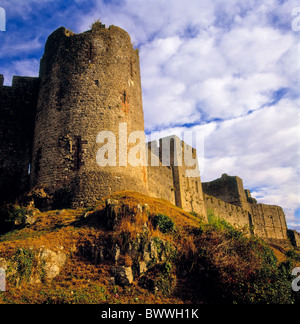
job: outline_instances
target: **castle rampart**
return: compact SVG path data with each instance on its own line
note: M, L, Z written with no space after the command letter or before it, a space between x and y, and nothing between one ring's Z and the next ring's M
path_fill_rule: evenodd
M0 75L0 167L0 201L6 201L13 197L17 197L29 189L29 175L31 160L34 124L36 107L39 88L39 79L26 77L13 77L12 86L3 86L4 79L3 75Z
M228 176L227 174L223 174L221 178L210 182L202 183L203 191L207 194L218 198L226 202L240 207L247 210L249 208L247 199L245 191L243 187L243 182L241 178L237 177Z
M215 197L204 194L204 200L208 215L222 219L226 220L229 223L239 228L243 228L249 230L251 225L248 212L240 207L227 203Z
M182 141L176 136L171 136L159 140L160 145L155 141L148 143L148 181L149 191L154 197L166 199L181 208L188 211L197 213L206 219L206 213L203 198L202 186L201 181L196 150Z
M251 233L268 241L273 243L288 244L287 227L285 215L281 207L262 204L257 204L256 199L252 198L249 190L244 190L243 183L241 179L237 177L231 177L224 174L221 178L208 183L203 183L203 188L206 207L214 212L214 214L224 219L232 224L243 227L247 225Z
M292 230L288 230L288 236L294 247L300 249L300 233L296 232L298 231Z
M169 201L176 206L175 197L175 190L173 178L173 173L171 165L167 166L163 166L161 161L159 151L159 147L157 141L154 141L147 144L148 152L148 166L147 170L148 174L148 182L149 194L154 197L164 199Z

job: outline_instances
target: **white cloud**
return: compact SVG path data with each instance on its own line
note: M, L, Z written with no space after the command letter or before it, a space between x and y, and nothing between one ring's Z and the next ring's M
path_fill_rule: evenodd
M206 112L207 116L211 118L220 118L224 119L241 116L250 111L256 110L269 102L273 92L287 84L279 75L268 73L256 73L254 74L250 74L245 77L224 76L221 78L209 78L191 87L192 91L193 97L197 99L200 104L202 109Z
M266 72L273 71L282 55L293 45L293 38L291 34L283 33L270 27L258 27L248 26L241 28L235 28L231 30L223 37L219 48L226 57L228 63L231 67L232 71L240 74L251 73L254 71Z
M103 0L96 2L95 7L91 8L91 12L87 15L80 17L79 28L82 31L90 26L92 21L100 18L104 23L117 25L127 30L134 40L143 43L159 34L161 38L172 36L184 33L187 27L191 27L200 28L213 23L214 19L214 4L208 0L189 0L188 4L185 2L173 0L171 4L169 0L153 0L149 1L133 0L127 0L120 3L113 2L109 3Z
M1 73L5 76L4 84L7 85L11 85L11 82L14 75L19 76L38 77L39 73L39 60L35 59L27 59L23 60L17 60L12 62L9 68L7 68L1 69Z
M299 208L300 203L299 199L300 189L300 174L299 169L300 151L299 112L298 107L291 100L283 100L275 106L266 108L244 117L223 122L206 138L206 142L207 163L210 167L205 167L205 172L202 179L209 181L220 176L223 173L228 173L234 175L238 175L243 178L246 186L250 189L255 189L254 195L260 198L259 201L270 204L276 204L282 206L287 210Z
M169 88L162 87L160 92L172 92L172 84L180 83L185 85L185 90L178 93L174 99L181 104L185 102L193 106L186 110L186 105L181 106L189 113L189 119L193 116L192 123L200 120L202 115L209 119L218 118L224 119L241 116L258 109L272 102L274 93L284 88L289 89L291 93L296 87L297 77L300 71L300 66L297 65L296 37L291 33L275 29L268 26L245 27L245 22L242 28L235 24L228 31L212 26L199 30L196 36L191 38L183 34L164 38L157 39L141 47L141 60L144 90L144 105L146 112L146 127L149 129L156 126L161 126L161 120L153 109L153 96L148 97L148 93L159 95L156 91L159 80L168 79ZM179 110L174 110L173 105L169 105L170 113L169 119L164 120L164 125L169 126L175 125L183 119ZM164 98L158 101L163 102Z
M11 37L6 37L1 47L0 58L17 57L19 56L17 55L21 55L23 56L29 53L31 53L35 50L43 48L43 45L38 38L36 38L32 40L23 40L21 43L19 37L18 39L14 39Z

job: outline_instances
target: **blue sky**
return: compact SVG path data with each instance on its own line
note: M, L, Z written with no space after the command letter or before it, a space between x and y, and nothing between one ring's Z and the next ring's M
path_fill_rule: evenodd
M13 75L38 76L39 64L47 37L60 26L64 26L78 33L89 29L90 25L98 19L107 25L118 25L129 33L135 46L140 50L146 133L154 130L153 137L174 134L180 135L187 130L204 134L204 143L197 143L204 167L201 171L203 181L209 181L219 177L224 173L241 176L245 185L260 202L282 206L286 213L289 226L300 231L300 194L299 145L300 141L299 122L299 65L300 32L292 31L292 10L300 5L296 0L188 0L122 0L0 0L0 6L5 9L7 18L6 32L0 32L0 74L4 74L6 86L10 84Z

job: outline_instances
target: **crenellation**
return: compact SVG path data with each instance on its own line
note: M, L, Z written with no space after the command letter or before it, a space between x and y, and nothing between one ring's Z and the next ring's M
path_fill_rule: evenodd
M204 206L202 187L199 170L196 151L182 141L176 136L169 136L159 140L160 145L158 147L158 142L154 141L147 143L148 151L148 182L149 192L154 196L158 198L163 198L169 200L177 206L191 212L195 212L206 220L206 212ZM193 178L190 174L194 171Z
M242 180L237 177L231 177L227 175L223 175L221 178L211 182L203 184L203 188L206 206L208 208L213 208L214 212L222 218L231 223L242 226L248 225L251 233L268 241L274 243L288 244L287 227L285 215L283 210L281 207L262 204L257 204L256 198L252 198L251 194L249 190L244 190ZM228 206L223 203L231 205L232 214L228 213ZM213 196L213 198L206 199L211 196Z
M221 178L210 182L202 183L204 193L211 195L223 200L228 203L241 207L248 210L248 205L247 201L246 194L243 187L243 180L238 177L234 177L226 175L228 174L223 174Z

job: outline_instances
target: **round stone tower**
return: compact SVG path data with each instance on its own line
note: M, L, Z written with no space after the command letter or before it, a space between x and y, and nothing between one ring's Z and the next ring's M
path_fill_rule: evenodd
M147 184L147 168L142 165L133 166L127 162L127 155L140 141L128 140L130 133L144 134L144 124L139 57L138 51L134 50L129 35L123 30L114 26L107 28L97 21L89 31L79 34L74 34L62 27L49 36L40 68L40 92L37 110L31 171L31 187L44 187L53 199L54 208L73 206L91 205L112 192L127 190L148 193ZM99 153L109 142L110 146L102 159L113 162L115 156L115 163L99 163ZM110 135L105 140L105 134Z

